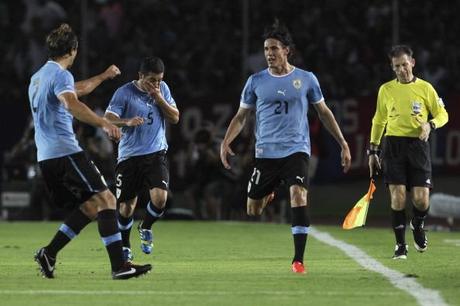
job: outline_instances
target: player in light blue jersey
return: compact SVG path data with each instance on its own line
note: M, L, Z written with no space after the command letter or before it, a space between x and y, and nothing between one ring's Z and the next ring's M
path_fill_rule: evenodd
M131 228L133 224L133 215L139 194L147 189L149 190L150 200L147 206L144 218L138 227L141 240L141 250L147 254L151 254L153 247L153 239L152 226L164 213L169 183L169 172L166 154L168 147L165 132L165 122L176 124L179 120L179 111L168 86L163 80L164 72L164 64L162 60L156 57L148 57L143 59L139 71L139 78L120 87L114 94L106 111L105 117L113 123L122 128L122 135L118 151L118 163L116 169L116 193L119 204L118 224L122 235L124 253L127 260L133 260L129 237Z
M310 104L315 108L322 122L340 145L342 162L345 173L349 169L351 162L350 150L332 113L325 103L318 81L314 74L295 67L287 61L294 47L291 36L286 27L281 25L276 21L273 26L266 29L264 36L264 52L268 68L249 77L243 90L238 111L231 121L221 146L221 160L224 166L229 169L228 155L234 155L230 145L241 131L250 113L254 109L256 118L255 133L256 140L255 149L255 167L248 185L247 215L260 215L265 207L274 197L273 189L282 182L289 186L295 255L292 261L292 271L296 273L305 273L306 269L303 262L305 248L310 222L307 211L308 165L310 153L310 140L307 114Z
M50 60L32 76L29 88L29 99L34 125L37 150L37 158L45 181L53 199L57 206L71 205L76 208L61 226L49 244L37 251L34 257L44 277L53 279L57 253L76 237L83 228L97 217L99 233L110 257L113 279L126 279L146 273L151 269L151 265L133 265L123 260L121 237L116 220L116 202L114 196L108 189L101 174L92 161L88 159L78 144L72 126L73 116L81 121L103 129L112 138L116 140L121 137L119 128L94 113L84 104L78 100L78 96L90 93L105 79L114 77L120 73L116 66L112 66L102 74L75 84L72 74L68 70L72 65L77 54L78 42L77 37L68 24L62 24L47 36L46 41Z

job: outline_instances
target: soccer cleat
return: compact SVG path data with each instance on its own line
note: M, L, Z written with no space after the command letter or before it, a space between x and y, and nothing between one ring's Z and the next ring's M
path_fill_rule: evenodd
M395 252L392 258L393 259L407 259L408 247L406 244L396 244L395 248Z
M427 250L427 246L428 242L425 232L423 228L423 222L419 227L415 227L412 223L412 221L411 220L410 225L410 226L412 230L414 239L414 245L415 249L419 252L424 252Z
M132 262L134 257L132 252L130 248L126 247L123 247L123 251L122 249L123 255L123 260L125 261Z
M112 274L112 278L115 280L120 280L129 279L134 277L138 277L147 273L153 268L150 264L141 265L137 265L133 264L130 262L125 262L123 266L117 271L113 271Z
M140 247L143 253L144 252L145 254L149 254L152 252L153 246L153 235L152 230L145 229L141 228L141 222L138 227L141 243Z
M303 263L299 261L294 261L292 264L292 272L301 274L305 274L306 273L306 269Z
M41 248L36 252L34 256L34 260L38 263L39 267L39 269L43 277L48 278L54 278L53 271L54 273L55 267L56 259L49 256L46 252L45 248Z

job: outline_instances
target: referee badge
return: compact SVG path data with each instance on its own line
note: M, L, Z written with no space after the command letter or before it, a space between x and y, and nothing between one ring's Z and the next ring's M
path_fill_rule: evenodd
M412 104L412 111L413 115L417 115L421 113L422 104L421 102L413 101Z
M295 79L294 78L293 83L294 88L299 89L301 88L302 84L300 79Z

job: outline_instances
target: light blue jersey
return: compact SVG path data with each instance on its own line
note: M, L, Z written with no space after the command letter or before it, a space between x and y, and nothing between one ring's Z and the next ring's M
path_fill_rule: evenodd
M74 79L72 75L68 70L64 69L55 61L49 61L43 66L32 76L28 91L29 100L32 113L35 131L35 141L37 148L37 159L39 162L44 160L61 157L82 151L75 136L72 125L73 117L72 115L59 100L58 96L66 92L70 92L75 93L74 83Z
M314 74L295 67L290 73L282 76L276 76L271 74L268 69L252 75L248 79L241 95L240 108L255 108L256 118L255 134L256 138L255 158L282 158L297 152L304 152L310 155L311 148L310 143L309 126L307 116L309 104L315 104L324 100L318 81Z
M129 119L138 116L144 118L144 124L134 127L123 127L121 140L118 147L118 162L120 162L134 156L144 155L168 149L165 133L165 120L160 107L156 105L154 98L136 86L134 80L117 89L112 98L106 111L113 114L123 119ZM160 90L165 100L171 105L176 105L175 101L171 95L169 88L163 80L160 84Z

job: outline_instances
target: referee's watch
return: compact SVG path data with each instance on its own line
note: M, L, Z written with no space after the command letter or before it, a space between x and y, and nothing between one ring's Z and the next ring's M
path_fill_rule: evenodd
M376 156L380 155L381 150L377 149L369 149L368 148L367 153L368 156L373 155L378 155Z

